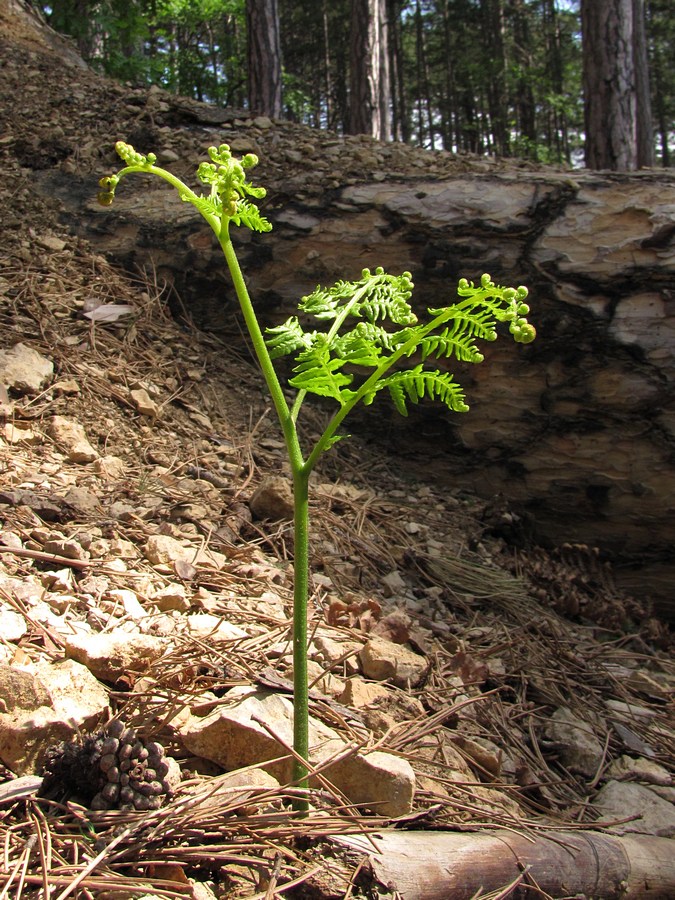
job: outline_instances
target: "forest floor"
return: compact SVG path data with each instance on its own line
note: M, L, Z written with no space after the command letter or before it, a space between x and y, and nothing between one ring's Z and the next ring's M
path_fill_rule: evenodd
M225 769L189 750L175 721L206 702L227 704L231 690L256 685L275 692L288 676L292 590L292 526L283 513L261 514L254 499L258 486L286 471L280 433L243 339L238 350L170 315L164 286L117 269L59 224L59 206L34 191L34 172L54 166L108 172L112 130L137 127L151 95L101 80L86 69L64 67L41 47L14 42L1 47L0 92L5 102L0 143L0 197L3 213L0 253L0 313L6 350L20 342L55 367L38 390L15 382L0 400L4 422L0 438L0 668L34 674L69 658L99 634L166 639L162 654L103 672L83 653L107 700L99 725L114 717L163 746L183 775L160 811L93 810L66 778L42 798L34 782L16 796L7 791L18 776L41 775L18 752L0 768L1 896L38 896L45 881L61 893L218 897L359 896L357 863L343 877L344 893L324 883L333 865L321 840L333 835L393 827L462 831L579 829L673 835L674 749L672 635L642 601L621 594L592 547L514 548L500 534L518 517L498 498L488 503L463 490L439 493L357 435L340 443L318 471L312 489L312 657L315 684L323 690L317 709L349 746L383 751L409 763L416 777L413 801L405 816L379 816L365 804L348 805L328 781L313 796L310 816L298 818L287 786L218 791ZM361 650L375 638L421 660L420 678L365 677ZM0 727L5 739L37 712L4 696ZM329 138L289 125L274 127L277 148L302 133L317 146ZM429 154L428 165L439 170L487 163ZM160 537L171 538L186 554L152 555ZM615 789L628 784L649 792L635 802ZM152 114L169 122L177 107L167 103ZM360 719L357 745L346 708ZM402 147L398 166L417 165ZM73 728L64 738L76 745L85 739ZM650 819L645 796L662 805ZM217 631L223 621L236 630L223 638Z

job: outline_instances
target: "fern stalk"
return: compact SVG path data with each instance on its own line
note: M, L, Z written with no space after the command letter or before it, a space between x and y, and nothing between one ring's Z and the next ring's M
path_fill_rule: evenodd
M117 173L100 179L99 201L105 206L112 204L119 180L132 172L156 175L174 187L183 201L192 203L216 234L226 261L252 344L280 423L292 475L294 503L294 596L293 625L294 706L294 782L303 790L295 808L304 813L308 808L309 714L308 710L307 629L309 586L309 478L318 460L339 439L338 428L359 402L369 405L380 391L388 390L399 412L406 416L408 402L416 403L426 395L439 399L453 412L468 410L461 387L449 373L426 368L427 358L451 358L477 364L484 359L474 341L496 339L495 322L506 322L515 341L529 344L536 332L527 320L526 288L499 288L484 274L478 287L462 279L457 290L462 299L441 309L427 311L433 318L420 326L409 302L413 286L410 273L394 276L379 268L373 273L365 268L356 282L339 281L331 289L318 288L300 301L299 309L322 323L333 321L328 329L306 332L295 315L263 334L230 237L230 224L243 225L261 233L272 229L251 199L265 197L265 190L249 183L245 171L258 163L254 153L235 160L226 144L208 149L210 161L199 164L197 178L211 188L207 194L197 194L167 170L157 166L154 154L142 155L122 141L115 148L126 165ZM305 460L298 433L298 418L307 393L329 398L339 406ZM294 375L288 382L297 392L290 408L274 367L274 358L295 353ZM423 361L409 369L399 367L418 350ZM353 389L354 378L363 368L373 370Z

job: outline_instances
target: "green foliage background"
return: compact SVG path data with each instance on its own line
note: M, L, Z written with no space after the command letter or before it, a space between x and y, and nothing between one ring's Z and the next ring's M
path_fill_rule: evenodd
M523 157L542 162L572 162L580 158L583 124L579 0L387 0L392 78L393 137L430 148ZM234 107L246 107L247 97L245 0L53 0L48 4L35 1L55 29L73 35L83 56L102 72L135 85L157 84L173 92ZM279 0L284 92L284 116L312 126L347 131L348 114L350 0ZM665 165L670 164L675 133L675 68L672 64L675 29L671 0L647 0L646 8L657 159ZM502 27L496 29L495 9Z

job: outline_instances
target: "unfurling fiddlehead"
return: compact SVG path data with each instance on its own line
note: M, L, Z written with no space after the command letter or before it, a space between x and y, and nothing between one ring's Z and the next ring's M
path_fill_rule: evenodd
M210 161L199 164L197 177L210 191L198 195L173 174L156 165L155 154L140 155L131 145L119 141L115 146L126 167L100 180L99 203L109 207L121 179L131 173L158 175L174 187L183 201L192 203L214 231L223 251L248 331L283 432L293 478L295 518L293 663L294 667L294 779L301 788L308 787L308 714L307 621L309 549L308 479L319 457L339 439L338 430L346 416L360 401L369 406L381 391L388 392L399 412L406 416L408 405L427 397L443 402L454 413L468 410L461 386L450 373L426 367L429 359L479 363L484 359L476 341L495 341L497 323L507 323L515 342L530 343L536 332L528 321L527 288L498 287L484 274L478 287L462 278L458 288L459 300L441 308L428 310L429 321L420 322L410 303L413 287L411 274L389 275L381 268L364 270L356 281L341 280L328 289L318 287L299 302L300 313L316 320L317 328L306 330L296 315L263 334L239 266L229 233L230 223L264 233L273 227L260 213L254 201L265 197L265 189L249 183L246 172L259 162L252 152L237 160L226 143L208 150ZM329 398L338 405L323 433L306 455L302 450L296 423L307 393ZM288 354L294 357L293 374L288 384L297 391L290 407L272 361ZM307 810L306 799L297 803L299 810Z

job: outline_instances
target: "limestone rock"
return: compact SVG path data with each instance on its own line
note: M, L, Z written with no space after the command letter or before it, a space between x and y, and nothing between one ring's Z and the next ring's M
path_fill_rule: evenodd
M642 757L634 758L624 755L611 763L607 770L607 775L612 779L619 781L635 781L663 787L670 787L674 782L673 776L666 768L651 760Z
M17 641L26 634L27 630L26 622L23 616L4 604L0 604L0 633L5 641ZM2 695L0 690L0 697Z
M0 350L0 383L21 394L37 394L52 377L54 373L54 366L52 362L30 347L22 343L18 343L7 350Z
M83 463L89 463L98 458L99 454L92 446L89 441L82 425L76 421L62 416L53 416L50 421L49 429L50 435L63 451L70 462Z
M80 731L93 729L108 708L107 692L88 671L69 659L58 663L40 662L32 673L9 666L0 667L0 760L17 775L38 772L48 747L63 741L71 739Z
M280 476L272 476L264 479L256 489L249 503L251 511L257 519L283 520L288 519L293 519L294 514L293 495L291 486L288 480Z
M603 820L622 820L632 816L637 816L634 820L610 826L609 830L618 834L637 833L650 834L663 837L675 837L675 805L663 799L648 787L634 783L610 780L600 789L593 802L593 806Z
M378 681L389 681L399 687L414 687L420 685L428 674L429 664L427 660L406 647L376 637L369 640L360 652L359 657L363 673L368 678Z
M250 687L238 687L229 691L225 703L203 718L192 717L187 726L181 729L181 736L187 749L196 755L205 757L230 770L273 760L288 755L283 747L272 735L276 735L288 745L292 745L292 702L284 695ZM336 733L318 720L310 719L310 748L332 746L336 748L341 747L343 743ZM280 781L288 781L291 773L291 761L287 759L269 764L264 768Z
M594 776L602 763L604 755L604 748L589 724L580 719L566 707L559 707L550 718L546 728L547 736L553 741L560 745L560 757L564 765L572 771L588 777Z
M379 751L363 754L358 753L327 766L321 773L357 806L371 810L379 815L395 818L407 814L411 811L416 782L414 771L408 761L392 754Z
M159 534L150 536L145 547L145 556L152 565L173 567L180 566L193 566L202 565L206 567L220 570L227 564L227 558L222 554L207 548L195 548L183 544L175 538L168 535Z
M189 752L215 762L227 769L239 769L266 762L264 769L284 784L290 779L292 765L283 746L273 735L288 745L292 745L292 701L284 695L250 687L240 687L229 691L225 703L202 718L194 715L176 722L179 736ZM368 754L356 753L328 765L322 772L353 802L359 805L375 807L385 815L396 816L410 812L415 781L411 767L403 760L388 753L375 752ZM326 761L344 749L345 745L337 732L310 716L310 757L312 762Z
M65 652L68 658L74 659L86 666L92 674L103 681L114 682L127 672L136 673L145 671L171 647L167 639L138 633L131 633L118 629L107 633L84 635L74 635L66 638Z

